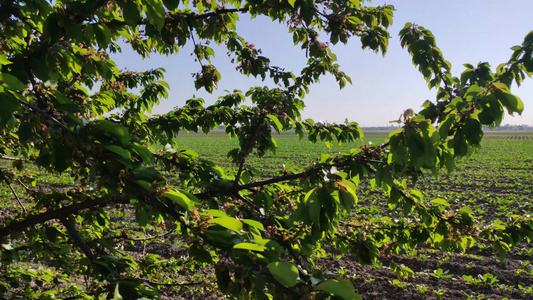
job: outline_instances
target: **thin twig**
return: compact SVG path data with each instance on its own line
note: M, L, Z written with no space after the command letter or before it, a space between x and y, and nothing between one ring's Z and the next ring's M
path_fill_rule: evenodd
M13 188L7 177L5 175L2 169L0 169L0 175L3 179L5 182L9 187L11 191L17 200L19 204L25 213L27 213L27 210L23 204L15 190Z
M193 43L195 49L194 51L197 59L202 68L202 70L204 66L202 62L198 53L196 53L196 48L199 46L196 43L194 36L194 34L192 26L190 26L191 33L190 36Z
M146 241L155 239L167 236L175 232L177 228L175 227L170 230L164 233L158 235L142 238L132 238L125 235L119 236L122 238L133 241Z
M73 133L73 131L65 125L59 121L51 115L45 111L25 101L19 100L19 103L29 108L45 117L49 119L63 129L70 133ZM35 95L39 104L44 105L44 100L39 90L36 89L37 83L29 62L27 58L24 62L25 69L28 77L35 93Z
M20 179L17 179L18 183L27 191L32 191L29 187L24 184Z
M252 189L250 188L259 187L275 183L286 181L303 178L308 176L310 172L308 171L304 171L306 172L296 173L297 174L284 175L279 177L273 178L267 180L255 182L243 185L239 185L236 189L239 190Z
M18 161L24 161L24 159L22 158L10 157L1 155L0 158L1 159L5 160Z
M205 284L207 282L201 281L188 282L176 283L161 283L153 282L147 279L137 278L136 279L138 280L151 285L164 286L188 286Z
M72 130L55 118L43 110L27 102L20 100L19 99L19 103L29 108L45 117L49 119L60 127L66 131L70 133L74 133Z
M68 89L70 89L74 84L80 80L85 73L85 69L82 69L79 74L78 74L74 76L73 77L69 83L66 87Z

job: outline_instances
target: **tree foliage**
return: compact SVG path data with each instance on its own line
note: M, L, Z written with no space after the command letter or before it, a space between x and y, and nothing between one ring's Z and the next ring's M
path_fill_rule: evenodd
M483 124L492 128L500 124L505 112L521 114L523 102L509 91L513 82L519 84L533 73L533 32L527 35L521 45L513 47L511 58L493 71L487 63L469 65L455 78L429 30L409 23L400 31L401 43L431 88L437 88L436 100L424 102L422 111L405 113L399 121L402 125L383 145L367 145L344 154L324 155L318 161L268 179L257 178L258 171L245 163L248 157L276 151L275 132L293 131L312 142L351 142L364 137L358 123L326 124L300 118L308 88L326 74L333 76L342 89L351 79L341 70L329 45L359 39L363 48L386 54L394 6L371 7L359 0L341 1L254 1L226 0L218 1L134 0L58 1L30 0L26 1L0 1L0 152L2 160L13 160L13 168L21 169L32 163L52 174L72 175L80 188L76 190L31 190L31 204L16 216L5 216L0 226L2 282L0 295L8 295L9 288L18 285L17 275L50 283L77 276L86 278L87 286L62 291L75 297L158 298L162 286L176 286L182 294L192 285L208 285L207 281L184 282L179 270L213 265L218 292L238 298L276 299L337 296L344 299L360 298L347 280L329 278L312 260L324 247L355 255L361 264L379 264L379 254L398 254L424 244L444 250L464 250L478 243L491 244L503 258L512 245L533 239L533 220L517 215L507 222L480 227L468 207L453 212L444 199L426 199L415 183L427 171L437 176L441 169L453 172L455 159L467 156L480 146ZM215 54L212 44L226 47L235 66L244 75L273 80L277 85L229 92L207 107L202 99L194 98L165 115L150 117L151 109L167 96L168 84L163 81L164 69L155 69L139 72L120 70L108 55L129 46L144 58L153 53L175 55L187 44L193 44L200 70L195 75L195 88L213 91L222 76L210 60ZM274 65L236 31L236 23L240 15L265 16L286 25L297 46L305 50L308 64L298 73L292 73ZM112 225L120 220L131 220L124 211L133 211L138 228L165 228L190 259L179 263L152 255L131 258L123 248L132 238ZM228 153L238 171L227 171L187 149L179 148L179 134L185 131L209 131L221 125L240 145ZM388 206L398 212L399 221L388 218L352 218L351 213L357 206L357 186L366 179L387 195ZM55 275L19 267L16 261L50 262L61 270ZM1 164L2 177L9 183L8 165ZM253 105L242 105L248 99Z

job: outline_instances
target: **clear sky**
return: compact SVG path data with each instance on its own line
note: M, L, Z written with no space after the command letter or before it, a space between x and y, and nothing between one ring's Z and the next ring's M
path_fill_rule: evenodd
M369 5L391 4L396 7L393 25L390 29L391 37L388 53L384 57L371 51L362 51L360 42L354 38L346 45L339 43L332 50L337 54L340 66L351 78L353 82L341 91L332 77L324 77L321 82L311 87L311 92L304 99L306 106L302 117L331 122L341 122L345 119L358 122L362 126L389 126L389 121L397 119L406 108L413 108L416 112L426 99L435 100L436 90L428 90L424 79L413 64L406 50L401 48L398 33L408 21L432 30L436 38L437 45L452 65L452 73L457 77L464 70L463 63L489 62L493 68L508 60L512 52L509 47L520 44L527 33L533 30L533 0L498 1L494 0L457 0L435 1L420 0L382 1L374 0ZM274 83L269 81L264 82L239 74L228 60L225 48L215 48L216 58L212 61L222 75L218 90L210 94L203 90L195 91L192 75L200 70L200 66L191 55L192 47L188 45L176 55L168 57L155 55L143 60L124 45L122 54L113 56L119 67L137 71L163 66L167 71L165 79L170 85L169 98L162 100L161 105L153 111L161 114L183 104L194 95L205 99L211 105L226 90L240 89L244 92L256 85L275 87ZM271 64L298 73L305 64L305 54L298 46L294 46L291 35L283 24L273 23L268 18L257 18L252 20L247 16L242 16L236 28L243 37L263 50L263 55L271 59ZM527 79L520 88L513 87L513 92L523 100L525 107L522 116L512 117L506 116L503 123L533 125L533 79Z

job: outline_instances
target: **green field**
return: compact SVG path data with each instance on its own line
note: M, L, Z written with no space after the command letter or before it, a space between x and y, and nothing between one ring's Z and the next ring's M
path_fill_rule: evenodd
M288 168L295 166L304 166L316 160L323 153L335 154L341 152L349 152L351 148L358 147L366 143L371 142L376 145L384 142L390 133L384 132L374 132L366 133L364 139L355 143L349 143L340 145L334 144L331 148L327 148L324 143L318 142L314 144L305 139L300 139L292 133L284 133L280 135L274 136L278 147L275 154L268 151L264 157L251 156L246 165L261 169L265 177L276 174L283 170L283 167ZM232 149L238 147L238 140L229 138L224 131L214 131L207 136L202 133L184 133L177 138L177 146L187 148L196 152L202 157L206 159L211 160L229 169L234 168L230 159L228 159L226 154Z
M458 205L471 205L475 213L482 215L493 215L504 218L514 213L519 214L533 211L533 132L486 132L482 148L468 158L462 159L458 162L456 172L451 174L443 173L436 179L429 175L423 178L420 183L429 195L447 199ZM351 148L359 147L364 143L382 144L390 134L386 132L371 132L365 134L364 140L349 144L335 145L329 149L321 142L314 144L304 139L299 139L291 134L284 134L276 137L278 148L275 155L269 152L263 157L252 156L245 164L260 169L263 177L279 175L283 170L296 166L304 166L318 159L321 153L328 153L349 152ZM226 156L229 151L239 145L237 140L228 138L224 131L214 131L208 136L198 133L184 134L177 139L178 147L184 147L197 152L201 157L215 162L225 167L228 172L233 172L236 168ZM359 200L365 201L365 197ZM494 217L487 219L492 221Z
M330 270L331 274L350 280L364 299L383 299L383 295L395 295L386 299L526 299L533 297L533 245L524 243L511 251L505 262L499 262L497 253L488 246L476 246L463 253L443 253L423 246L414 251L406 251L399 256L381 257L382 267L362 267L350 255L338 260L333 252L324 252L323 256L315 258L317 264ZM451 174L441 173L437 179L427 174L417 183L428 199L443 198L454 208L469 206L475 215L487 225L509 220L515 215L527 215L533 213L533 132L492 132L486 134L481 148L470 157L459 161L456 172ZM165 233L166 240L143 240L145 235L159 236L161 229L158 224L141 230L128 216L128 210L115 210L110 232L117 229L142 238L137 240L131 239L131 245L123 245L121 251L140 261L153 257L166 260L165 266L158 266L162 282L168 274L164 268L174 268L179 276L197 276L213 281L209 268L198 271L193 265L189 265L182 249L175 249L172 245L179 244L177 235ZM330 150L321 143L313 144L304 139L300 140L292 134L275 136L278 146L276 154L268 153L263 157L251 157L245 164L261 170L258 180L282 174L283 170L312 163L323 153L346 152L365 143L381 144L386 140L388 132L371 132L366 134L364 140L353 144L334 145ZM227 152L238 146L238 141L227 137L224 132L214 131L209 136L193 133L180 135L176 140L178 147L184 147L197 152L201 158L218 162L228 173L235 172L235 167L226 156ZM64 191L79 187L75 180L67 176L46 176L35 167L27 166L23 169L11 171L13 186L26 207L34 206L27 190ZM385 195L372 189L368 182L363 182L358 191L359 203L352 216L360 222L374 218L386 217L395 218L402 214L387 207ZM1 185L0 224L20 213L20 207L7 185ZM21 261L18 268L4 270L4 277L0 281L15 280L17 274L26 269ZM415 276L398 276L390 270L399 265L407 267ZM217 297L204 291L196 291L191 287L190 298ZM2 161L3 170L11 170L10 162ZM90 228L86 228L84 234L90 238ZM174 295L170 288L167 295Z
M438 253L423 247L419 250L407 253L402 257L388 260L384 265L385 269L394 264L404 264L415 272L415 279L399 279L393 274L377 269L365 269L345 259L340 261L341 270L354 272L351 277L355 287L359 287L364 299L382 299L379 291L387 290L386 294L397 293L401 295L390 299L525 299L533 296L533 246L525 244L512 250L505 263L499 263L497 252L482 246L471 248L466 254L454 253ZM527 215L533 213L533 132L486 132L481 148L470 157L458 161L455 174L441 173L438 178L427 175L418 182L419 188L424 191L428 199L441 198L447 200L455 208L469 206L477 217L477 222L483 221L487 225L509 220L515 215ZM352 144L336 145L329 149L320 143L314 144L287 134L276 137L278 148L276 155L269 153L263 158L253 157L246 163L260 169L265 177L279 175L284 168L311 163L323 153L349 152L350 148L358 147L363 143L383 144L388 135L385 131L365 133L364 141ZM224 154L238 145L237 141L227 138L223 133L216 132L207 137L200 134L185 134L178 138L178 144L198 152L203 157L224 165L230 173L235 169ZM388 208L385 196L372 190L368 184L363 183L358 193L359 203L354 214L359 220L380 217L394 217L399 213ZM498 278L492 284L489 278ZM331 257L322 262L328 264ZM472 276L472 281L466 281Z

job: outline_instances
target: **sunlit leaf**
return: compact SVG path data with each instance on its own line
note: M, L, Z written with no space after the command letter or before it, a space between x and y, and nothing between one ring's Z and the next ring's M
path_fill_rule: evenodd
M239 243L241 244L237 244L232 248L237 249L246 250L257 251L262 252L266 250L266 247L264 246L253 243Z
M166 192L164 196L168 198L179 205L183 208L189 211L193 210L195 206L193 202L184 194L178 191L171 190Z
M215 218L209 221L210 224L217 224L221 226L234 231L238 233L242 230L243 226L242 222L234 218L230 217L221 217L219 218Z
M0 73L0 83L9 89L14 90L24 90L27 86L16 77L10 74L4 73Z
M282 284L287 287L291 287L295 286L298 282L299 274L298 270L295 265L289 262L274 262L268 264L267 267L270 272L278 282Z
M346 300L362 300L361 296L356 293L352 285L348 280L342 280L338 281L333 279L332 280L328 280L321 283L315 288L318 290L323 291L328 293Z

